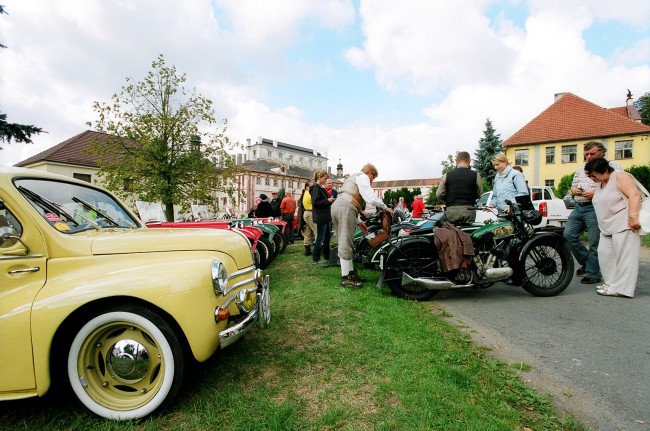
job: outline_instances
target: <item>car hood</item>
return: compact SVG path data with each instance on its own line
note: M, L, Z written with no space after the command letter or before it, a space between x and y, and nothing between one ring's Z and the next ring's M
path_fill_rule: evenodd
M233 251L249 247L248 241L239 234L227 230L211 229L139 229L108 233L97 237L92 241L91 254L98 255L155 252L184 251L199 251L208 250L221 251L231 255Z

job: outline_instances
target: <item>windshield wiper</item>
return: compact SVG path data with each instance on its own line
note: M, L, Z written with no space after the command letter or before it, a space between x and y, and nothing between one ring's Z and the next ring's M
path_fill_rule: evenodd
M92 210L99 216L103 218L118 227L123 227L112 218L95 206L88 202L82 199L73 196L72 199L75 202L79 203L88 208ZM136 228L133 224L124 219L121 219L127 224L128 224L130 228Z
M27 196L33 201L38 204L43 208L58 215L59 216L64 215L67 219L73 223L78 226L79 224L67 211L62 205L55 202L51 201L32 191L22 186L17 187L21 192Z

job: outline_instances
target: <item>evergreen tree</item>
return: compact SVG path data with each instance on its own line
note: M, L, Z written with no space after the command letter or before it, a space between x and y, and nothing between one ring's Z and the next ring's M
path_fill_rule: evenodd
M492 165L491 160L493 156L503 151L504 149L500 135L496 133L495 129L493 128L491 120L488 118L485 124L484 137L479 140L479 146L474 155L473 167L481 176L484 179L488 182L491 188L496 171Z
M32 125L26 125L14 123L7 123L7 114L0 113L0 142L5 142L9 143L12 141L19 143L32 143L31 138L32 134L46 133L42 129Z

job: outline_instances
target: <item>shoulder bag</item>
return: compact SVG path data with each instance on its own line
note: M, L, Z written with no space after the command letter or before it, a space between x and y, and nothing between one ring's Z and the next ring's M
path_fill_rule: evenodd
M639 222L641 226L639 230L639 235L646 235L650 233L650 194L646 188L635 178L633 177L640 192L641 196L641 204L638 217ZM627 197L622 193L621 193L627 206L628 202Z

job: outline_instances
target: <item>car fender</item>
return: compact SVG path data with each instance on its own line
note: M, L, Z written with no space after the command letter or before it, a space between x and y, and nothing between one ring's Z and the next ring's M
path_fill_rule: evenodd
M131 255L112 255L88 258L68 259L54 259L48 262L48 280L37 296L32 307L32 330L34 366L38 391L43 394L49 385L49 374L50 354L68 354L64 352L52 351L52 342L59 328L79 310L98 304L137 302L163 311L174 318L174 323L180 327L196 361L206 361L218 347L218 332L226 329L228 323L224 321L217 324L214 319L214 310L239 290L234 288L227 296L217 296L212 288L211 265L214 260L220 260L226 267L229 274L237 273L236 263L226 254L214 252L198 251L192 253L192 259L186 251L182 253L183 259L174 259L182 255L174 253L153 253L139 254L136 259ZM232 282L235 283L253 278L253 274L243 274ZM226 308L234 315L239 313L234 300ZM98 273L102 274L102 278L96 278ZM256 282L250 281L251 288Z

